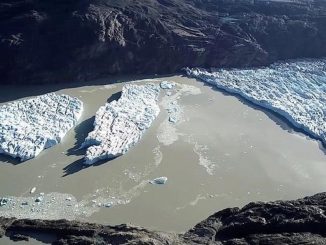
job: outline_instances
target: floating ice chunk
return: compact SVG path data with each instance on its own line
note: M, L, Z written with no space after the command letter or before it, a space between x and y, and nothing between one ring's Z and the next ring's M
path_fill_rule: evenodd
M7 198L1 198L0 201L0 207L3 206L7 205L9 201L9 199Z
M30 191L31 194L35 193L36 189L36 187L33 187Z
M65 95L58 95L54 93L51 93L29 99L13 102L0 106L0 154L5 154L10 156L19 158L23 161L33 158L39 154L43 150L59 143L68 131L76 124L82 113L82 102L76 98Z
M173 82L166 81L162 81L160 84L160 87L163 89L170 89L174 88L176 84Z
M35 200L35 202L42 202L44 198L44 196L43 195L39 195Z
M224 90L241 96L260 106L270 109L286 118L296 127L301 129L313 137L319 139L326 145L326 58L319 60L308 60L285 63L277 63L266 68L254 69L235 69L229 70L221 69L210 72L203 69L185 69L188 75L202 80Z
M169 122L174 123L178 122L181 116L181 108L179 104L178 104L176 100L175 100L171 102L169 102L167 107L166 109L169 115Z
M167 177L159 177L157 178L156 178L150 181L151 185L152 184L162 185L166 183L168 179Z
M169 118L169 122L176 123L177 121L177 119L175 115L171 115Z
M109 208L113 206L113 203L111 202L104 204L104 208L105 207Z
M159 85L151 84L139 85L128 84L123 87L121 98L117 101L110 102L103 106L97 111L94 123L94 130L90 132L82 146L83 147L88 147L85 157L85 164L92 164L102 159L108 159L116 157L126 153L128 149L137 143L146 129L149 128L153 121L158 115L160 110L157 102L160 90Z

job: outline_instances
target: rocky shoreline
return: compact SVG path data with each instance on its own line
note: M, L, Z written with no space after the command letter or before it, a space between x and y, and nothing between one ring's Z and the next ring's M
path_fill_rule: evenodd
M263 244L325 244L326 240L326 218L325 214L326 208L326 193L321 193L313 196L291 201L261 202L251 203L242 208L229 208L218 212L209 217L184 234L177 234L154 231L139 227L128 225L107 226L103 225L63 220L35 220L8 218L0 218L0 237L7 236L12 240L16 241L21 240L27 240L31 237L50 237L51 243L56 244Z
M217 0L213 1L201 0L149 0L143 1L119 0L46 1L42 0L16 1L1 1L0 6L0 64L1 84L57 83L62 82L85 81L115 74L161 74L174 73L185 67L243 67L268 65L278 60L301 58L326 57L326 3L322 0L273 1L253 0Z

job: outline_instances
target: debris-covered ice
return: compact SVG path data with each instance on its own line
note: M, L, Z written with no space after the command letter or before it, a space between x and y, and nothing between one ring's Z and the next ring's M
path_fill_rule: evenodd
M252 69L233 69L231 70L221 69L210 72L203 69L187 69L187 75L198 78L217 87L232 93L238 94L254 103L271 110L287 118L294 126L303 130L310 135L321 140L326 145L326 59L321 60L310 60L296 61L288 63L278 63L266 68Z
M160 91L160 86L150 83L143 85L138 85L128 84L123 87L121 98L117 101L110 102L103 106L97 111L94 124L94 129L88 136L82 146L83 147L88 147L85 157L85 164L92 164L102 159L110 159L121 155L127 152L129 148L136 144L140 139L145 130L150 127L150 126L159 113L158 98Z
M33 158L39 154L43 150L58 144L69 130L76 124L82 113L83 106L81 101L66 95L60 95L53 93L47 94L24 100L16 101L0 106L0 153L19 158L23 161Z

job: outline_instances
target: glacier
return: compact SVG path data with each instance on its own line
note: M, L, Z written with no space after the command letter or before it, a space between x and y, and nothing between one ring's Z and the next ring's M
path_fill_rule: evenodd
M68 131L76 124L82 113L83 105L79 99L71 97L67 95L60 95L53 93L43 95L28 99L16 101L6 104L0 106L0 154L4 154L16 158L20 158L21 161L25 161L35 157L45 149L53 146L59 143Z
M85 164L90 165L100 160L114 158L124 154L134 145L139 141L146 129L149 128L154 120L158 115L160 111L158 103L158 99L160 92L160 85L149 83L144 85L140 85L128 84L123 87L121 96L119 100L110 102L99 108L99 109L96 113L94 124L94 130L89 133L81 147L87 149L85 156Z
M239 95L255 104L273 111L284 117L297 128L300 129L313 138L321 140L324 146L326 145L326 59L319 59L317 60L302 60L276 63L267 67L251 69L211 69L210 71L199 68L186 68L186 72L188 76L196 78L219 88L230 93Z

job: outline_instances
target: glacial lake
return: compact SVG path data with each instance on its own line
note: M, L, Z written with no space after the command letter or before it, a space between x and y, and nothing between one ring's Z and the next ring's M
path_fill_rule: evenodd
M236 97L223 93L200 81L180 76L141 79L136 82L140 84L151 82L173 81L179 84L169 97L162 89L160 101L161 112L139 143L124 155L113 160L89 167L83 168L83 155L86 151L78 149L92 127L93 117L98 108L108 101L119 98L119 92L128 79L122 78L103 79L92 83L97 85L83 86L79 84L68 84L69 88L61 89L65 85L41 86L11 87L0 87L0 105L16 99L20 99L49 92L62 93L77 97L84 102L84 111L77 127L69 131L62 143L42 152L37 158L21 163L4 156L0 156L0 195L4 197L10 196L22 199L34 200L38 193L59 193L70 196L85 209L68 217L85 221L114 225L128 223L162 231L183 232L215 212L228 207L242 206L252 201L264 201L284 199L294 199L324 191L326 187L326 151L320 143L299 132L294 131L285 121L272 113L252 105ZM175 123L168 122L169 115L165 105L176 100L181 112L179 120ZM17 207L10 211L0 207L0 215L11 213L25 218L32 207ZM53 218L65 218L66 213L62 213L49 209L44 212L30 217ZM71 205L69 200L65 197L53 200L58 209ZM148 181L165 175L168 179L166 185L152 185ZM110 207L98 207L105 203L115 203ZM34 194L29 193L32 187L37 187ZM23 215L19 209L29 209Z

